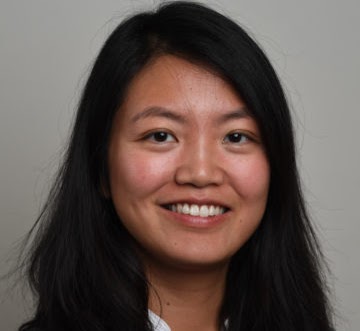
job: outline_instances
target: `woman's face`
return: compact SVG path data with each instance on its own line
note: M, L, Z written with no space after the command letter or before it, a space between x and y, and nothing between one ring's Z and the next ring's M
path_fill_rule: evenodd
M266 206L269 184L269 165L262 144L259 130L253 118L248 115L245 104L228 83L202 68L177 57L164 55L149 64L137 75L130 85L124 102L115 117L111 134L109 153L110 195L121 221L138 243L145 258L176 267L190 268L227 263L232 255L247 241L259 225Z

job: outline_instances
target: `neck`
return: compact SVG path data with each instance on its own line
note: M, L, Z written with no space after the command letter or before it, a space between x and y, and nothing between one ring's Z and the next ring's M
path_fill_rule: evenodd
M149 263L146 267L146 272L150 283L149 294L149 307L153 312L162 317L171 328L172 331L194 330L201 331L219 331L219 322L218 318L224 294L227 268L227 264L204 269L190 270L169 268L156 266Z

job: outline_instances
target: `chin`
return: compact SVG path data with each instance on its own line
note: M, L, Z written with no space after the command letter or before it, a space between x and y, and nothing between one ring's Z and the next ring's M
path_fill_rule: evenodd
M217 268L217 269L227 267L233 253L227 253L219 254L219 251L214 251L214 248L206 250L193 247L190 249L183 249L179 252L180 251L174 252L161 252L163 253L156 252L152 254L147 253L143 254L147 263L154 263L158 266L160 265L164 268L169 268L174 270L201 271Z

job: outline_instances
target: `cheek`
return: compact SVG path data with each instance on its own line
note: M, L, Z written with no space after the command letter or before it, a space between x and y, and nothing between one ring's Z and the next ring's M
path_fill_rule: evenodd
M116 157L112 159L110 167L110 180L113 192L118 189L127 191L125 192L130 194L130 196L137 197L145 196L165 184L171 177L171 158L159 155L155 156L145 152L138 152L130 150L124 150L117 153Z
M266 203L268 191L270 176L270 171L267 158L261 153L253 155L240 161L233 161L230 171L234 186L239 195L250 200L254 200L255 201L259 200L263 201L264 199Z

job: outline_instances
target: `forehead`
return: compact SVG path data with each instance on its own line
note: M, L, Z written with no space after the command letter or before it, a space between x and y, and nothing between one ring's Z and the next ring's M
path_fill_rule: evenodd
M163 55L153 60L137 74L128 87L124 102L121 107L122 116L133 116L147 108L152 107L160 107L168 109L188 115L205 116L214 115L219 112L235 110L245 107L244 103L231 85L217 75L199 65L196 65L185 60L171 55Z

